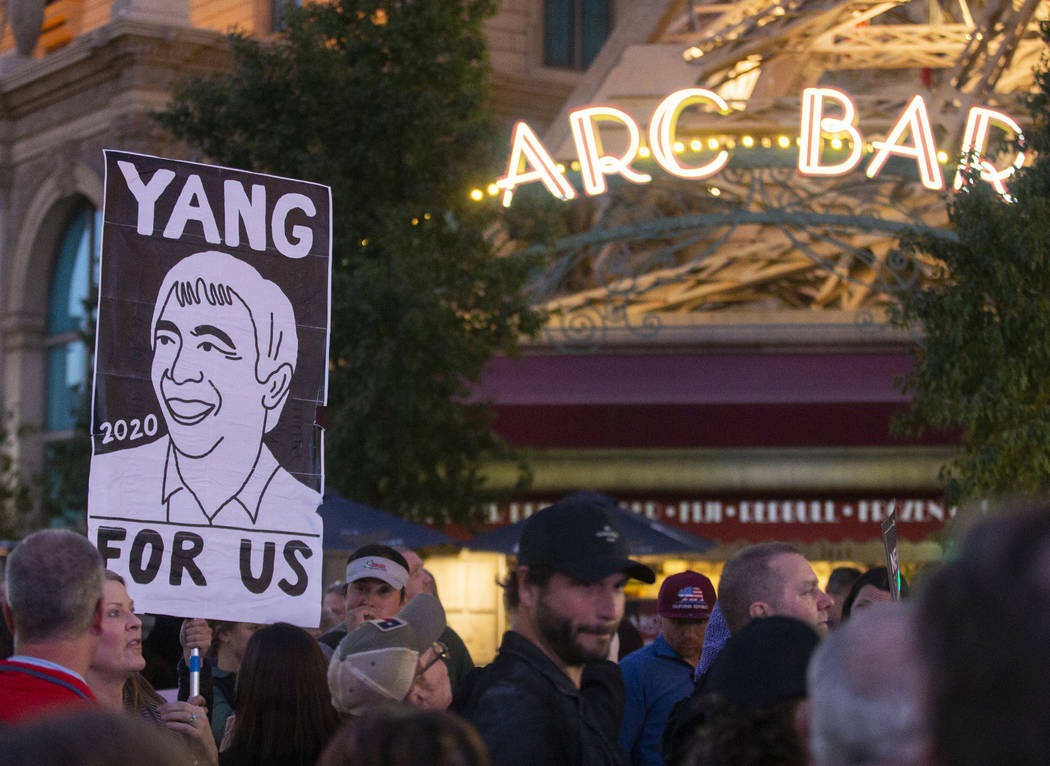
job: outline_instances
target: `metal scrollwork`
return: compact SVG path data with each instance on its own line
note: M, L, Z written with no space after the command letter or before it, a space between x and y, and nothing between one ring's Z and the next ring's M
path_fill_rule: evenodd
M695 182L670 182L642 187L625 184L612 190L597 211L588 231L565 238L554 246L548 268L536 276L530 289L534 302L552 309L554 319L548 326L548 339L563 350L580 353L596 351L614 326L640 338L652 338L665 326L659 311L639 311L642 296L702 271L717 257L733 256L744 241L768 262L772 253L794 258L801 254L813 264L814 279L838 279L883 302L920 281L929 265L895 245L904 232L920 230L951 239L955 235L947 229L944 196L915 190L915 184L899 177L820 179L800 179L792 165L784 163L771 166L729 166L707 185ZM867 329L879 328L870 305L854 305L857 326ZM769 242L769 254L761 248Z

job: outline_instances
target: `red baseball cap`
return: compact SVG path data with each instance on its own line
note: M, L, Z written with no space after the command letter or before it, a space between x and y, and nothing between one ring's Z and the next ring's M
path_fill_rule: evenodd
M661 617L698 620L709 618L716 602L716 593L711 581L704 575L694 571L689 570L667 577L662 584L659 592L657 610Z

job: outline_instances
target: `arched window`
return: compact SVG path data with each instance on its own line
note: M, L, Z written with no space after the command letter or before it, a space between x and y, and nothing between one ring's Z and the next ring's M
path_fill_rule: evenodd
M78 418L86 414L91 359L85 335L93 325L96 294L101 216L88 201L83 201L76 208L60 240L54 262L48 300L45 348L47 356L47 388L45 430L49 435L57 437L69 435L73 430Z

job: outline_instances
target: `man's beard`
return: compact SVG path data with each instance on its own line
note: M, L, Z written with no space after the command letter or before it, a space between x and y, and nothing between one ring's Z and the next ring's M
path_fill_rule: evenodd
M545 599L542 597L537 601L536 620L539 633L550 649L568 666L581 666L589 662L606 658L611 638L611 632L597 631L578 626L574 628L572 620L556 612L548 606ZM596 649L589 649L579 644L576 639L581 634L593 634L602 632L605 641L598 644Z

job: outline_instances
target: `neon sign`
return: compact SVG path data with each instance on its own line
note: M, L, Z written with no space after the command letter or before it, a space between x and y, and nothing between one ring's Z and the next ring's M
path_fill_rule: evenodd
M720 172L730 160L729 150L723 148L704 164L688 165L678 156L683 149L674 137L681 113L690 106L703 104L725 115L730 108L718 94L704 88L687 88L670 93L653 111L648 130L648 148L641 145L641 129L627 112L612 106L586 106L570 111L569 120L577 155L584 195L593 196L607 192L607 176L619 176L634 184L650 183L653 177L632 165L640 157L651 156L657 165L672 176L687 179L706 179ZM798 171L803 176L839 176L855 170L862 160L864 139L857 126L857 109L848 94L835 88L804 88L801 99ZM908 103L884 139L871 141L873 155L864 172L868 178L875 178L893 156L914 160L924 188L943 191L945 185L925 99L916 94ZM511 152L505 174L494 182L495 192L502 190L502 204L509 207L518 186L540 181L553 196L566 201L579 195L547 148L524 121L517 122L513 131ZM982 157L988 143L991 126L1021 136L1020 124L1007 113L977 105L969 111L953 187L960 189L975 157ZM1001 169L985 158L978 161L979 177L1006 196L1005 180L1024 164L1025 152L1018 152L1010 164ZM627 132L627 146L619 155L603 151L599 125L614 123ZM822 155L822 144L827 137L839 145L844 137L852 145L846 158L829 163Z

